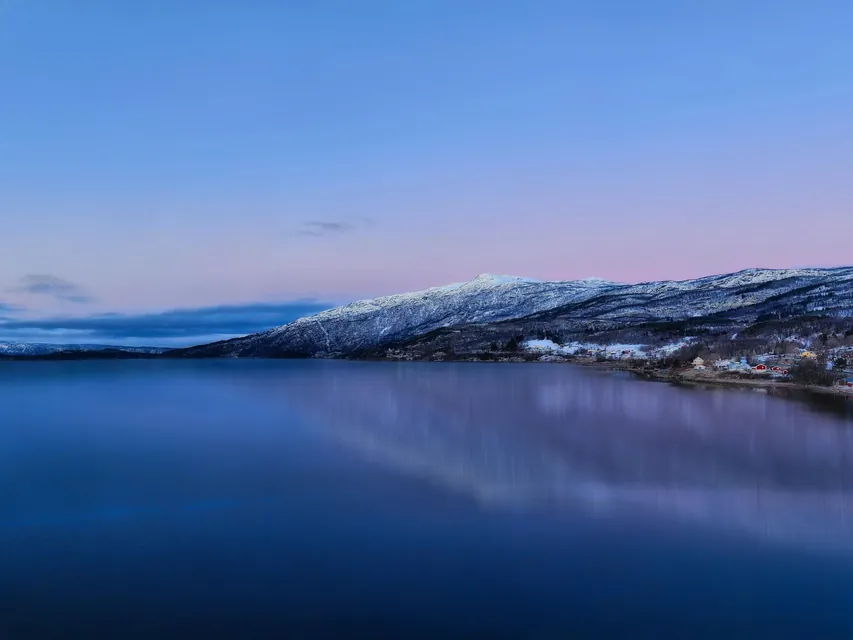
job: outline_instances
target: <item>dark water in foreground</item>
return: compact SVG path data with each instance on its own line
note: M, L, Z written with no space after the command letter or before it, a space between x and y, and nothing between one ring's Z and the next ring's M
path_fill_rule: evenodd
M651 637L853 638L853 416L849 402L786 400L751 391L684 389L565 366L232 361L128 362L0 363L0 639L219 637L245 638L384 637L488 638Z

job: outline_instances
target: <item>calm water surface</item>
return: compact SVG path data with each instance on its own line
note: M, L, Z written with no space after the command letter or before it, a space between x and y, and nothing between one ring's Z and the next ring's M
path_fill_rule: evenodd
M660 637L853 638L853 413L850 402L834 398L781 398L751 391L686 389L567 366L412 364L282 361L125 362L0 363L0 639L218 637L251 638L397 637L485 638Z

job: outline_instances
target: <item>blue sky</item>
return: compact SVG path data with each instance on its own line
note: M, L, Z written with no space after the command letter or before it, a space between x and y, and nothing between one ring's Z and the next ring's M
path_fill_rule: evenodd
M840 1L766 1L600 0L463 1L159 2L6 0L0 4L0 314L0 339L19 337L40 321L61 337L57 319L101 318L105 313L145 319L164 312L268 305L328 304L464 280L486 271L558 279L595 276L624 281L692 277L756 266L834 265L851 262L853 146L853 4Z

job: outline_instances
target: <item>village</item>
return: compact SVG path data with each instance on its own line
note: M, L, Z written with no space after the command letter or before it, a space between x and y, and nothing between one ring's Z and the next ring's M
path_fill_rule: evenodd
M771 353L727 358L716 357L712 354L705 357L699 356L683 359L678 358L696 348L689 339L654 349L637 345L619 344L615 345L581 344L558 345L549 340L528 340L523 345L525 352L541 354L537 359L544 362L571 361L582 364L607 363L622 369L663 372L684 380L705 381L725 380L729 381L797 383L809 386L830 386L843 393L853 393L853 345L818 351L803 349L797 353L780 355ZM811 376L804 376L802 372L809 372Z
M766 377L770 379L792 380L791 369L805 361L813 361L818 368L822 366L823 370L836 373L836 385L850 388L853 392L853 350L834 354L827 354L823 357L812 351L805 350L797 355L780 356L772 355L761 355L750 358L742 357L736 360L728 359L718 359L710 363L698 356L689 363L692 369L697 372L709 371L739 373Z

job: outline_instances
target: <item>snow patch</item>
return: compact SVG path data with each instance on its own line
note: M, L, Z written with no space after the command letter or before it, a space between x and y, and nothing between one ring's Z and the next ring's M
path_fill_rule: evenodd
M657 348L647 349L641 344L633 344L623 343L605 344L581 342L572 342L561 345L547 339L528 340L522 343L522 348L529 351L534 351L552 355L576 355L583 352L593 355L599 355L609 359L636 358L642 359L651 358L663 358L689 345L695 338L686 338L678 342L667 344Z
M476 277L472 282L477 282L488 283L497 285L509 283L539 283L542 281L518 276L486 274L482 274Z
M551 340L544 339L542 340L528 340L523 343L523 348L531 350L556 351L563 348Z

